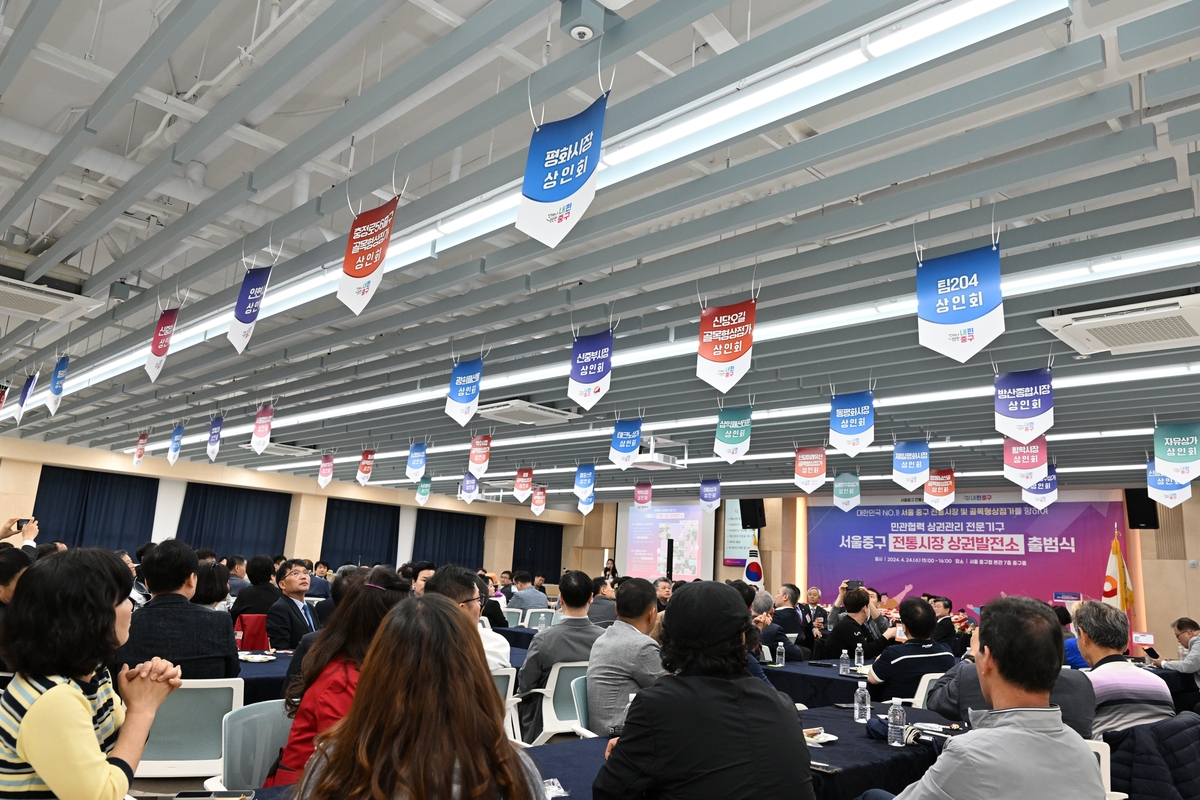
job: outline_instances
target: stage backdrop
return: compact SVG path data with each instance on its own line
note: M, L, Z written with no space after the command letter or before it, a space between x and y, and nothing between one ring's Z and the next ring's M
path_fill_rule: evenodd
M1058 502L1043 510L1021 503L962 503L940 511L924 505L863 505L847 512L831 506L813 506L808 509L808 559L810 583L820 588L825 602L833 602L842 579L858 580L894 597L911 584L913 598L925 592L949 597L956 608L977 608L1002 592L1052 600L1054 592L1080 592L1085 598L1100 599L1115 525L1124 531L1124 510L1122 502Z

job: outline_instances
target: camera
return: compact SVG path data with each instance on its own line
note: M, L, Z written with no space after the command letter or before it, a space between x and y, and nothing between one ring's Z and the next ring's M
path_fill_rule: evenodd
M573 39L580 42L587 41L593 38L594 32L591 28L585 25L577 25L571 28L570 34Z

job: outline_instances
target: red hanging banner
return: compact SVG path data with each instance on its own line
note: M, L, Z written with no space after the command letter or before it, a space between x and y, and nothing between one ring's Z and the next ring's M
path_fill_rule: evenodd
M711 306L702 311L698 344L697 376L724 394L732 388L750 368L756 301L752 299L741 303L719 307Z
M145 367L151 381L154 382L162 370L169 350L171 339L175 329L180 308L174 308L163 311L158 321L151 341L150 352Z
M930 469L929 478L924 487L924 502L936 509L943 510L955 501L955 478L953 469Z
M377 273L386 256L399 196L376 208L362 213L354 218L349 236L337 293L338 299L358 316L378 289L381 276Z
M473 435L471 440L468 470L478 477L482 477L487 471L490 458L492 435Z
M141 433L138 437L135 447L133 462L134 468L139 467L142 462L145 452L149 436L149 433Z
M517 501L522 503L532 495L533 485L533 472L532 468L523 468L518 469L516 477L514 481L513 496Z
M257 411L251 441L251 446L255 453L261 455L269 444L271 431L273 423L273 416L274 410L272 404L268 403L261 406Z
M824 447L810 447L806 448L796 448L795 453L794 482L800 488L810 494L815 490L822 487L826 483L827 469L826 451Z
M321 462L318 477L318 483L321 488L325 488L332 480L334 467L334 454L324 454L321 458Z
M532 492L531 509L535 515L540 516L545 509L546 503L546 488L541 486L533 488Z
M1026 490L1035 484L1047 477L1049 465L1047 443L1044 434L1027 443L1006 437L1004 441L1004 477Z
M651 506L652 498L652 484L648 483L637 483L634 489L634 506L638 509L646 509Z
M364 486L369 482L374 465L376 450L363 450L356 475L357 482Z

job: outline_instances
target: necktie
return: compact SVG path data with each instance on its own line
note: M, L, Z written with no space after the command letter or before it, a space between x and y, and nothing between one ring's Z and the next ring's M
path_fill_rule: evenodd
M309 627L311 631L315 631L315 626L307 603L305 602L303 605L303 613Z

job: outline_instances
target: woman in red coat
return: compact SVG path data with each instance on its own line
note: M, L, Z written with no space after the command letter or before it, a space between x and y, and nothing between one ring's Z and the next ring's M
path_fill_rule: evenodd
M287 689L286 710L295 720L277 766L264 785L269 787L294 784L298 781L314 749L314 738L348 714L356 690L360 668L377 629L392 607L411 595L411 583L397 575L394 569L380 566L372 569L365 582L350 589L336 609L304 658L300 674Z

